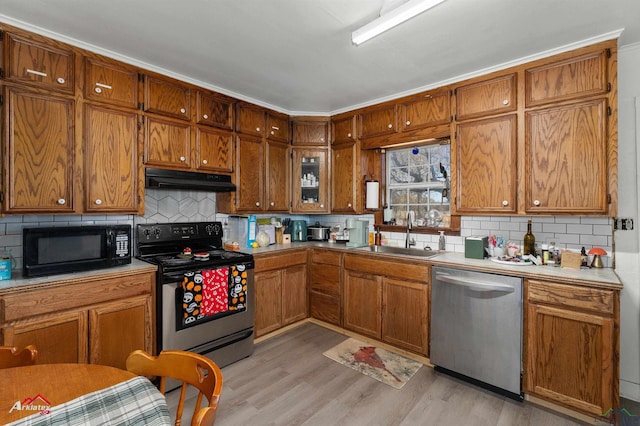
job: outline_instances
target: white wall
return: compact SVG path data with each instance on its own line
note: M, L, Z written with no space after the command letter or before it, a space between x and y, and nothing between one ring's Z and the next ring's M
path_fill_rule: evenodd
M634 231L616 231L614 235L616 254L616 270L624 286L621 296L621 329L620 392L622 397L640 401L640 234L638 189L640 188L640 179L638 172L640 150L637 146L640 142L640 43L620 49L618 66L619 146L619 183L618 187L619 203L618 217L634 218Z

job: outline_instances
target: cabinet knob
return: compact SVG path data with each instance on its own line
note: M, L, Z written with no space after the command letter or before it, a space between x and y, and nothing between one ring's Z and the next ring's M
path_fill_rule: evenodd
M349 133L348 132L347 137L351 138L353 136L351 135L353 134Z
M102 200L100 199L96 199L94 203L97 205L101 205L102 204Z
M60 77L58 79L57 77L57 82L60 84L65 84L66 80L64 78Z
M408 119L405 124L407 125L405 126L410 126L411 123Z
M393 124L389 123L391 124L388 124L388 128L390 129L393 128Z
M180 159L180 161L184 162L186 159L184 156L181 156Z
M95 87L94 91L99 94L102 93L102 89L99 87Z
M509 104L509 100L508 99L504 99L506 100L503 100L503 105L507 105Z
M185 108L181 108L180 111L180 113L184 114L186 113L186 109Z
M206 165L207 163L208 165L208 162L205 158L203 161L202 159L202 164Z
M260 132L261 131L260 127L256 127L256 132Z
M321 137L320 140L321 142L325 142L325 138L323 137Z
M206 114L204 114L203 117L204 119L208 119L210 117Z
M324 205L322 204L320 204L320 208L324 208Z
M62 198L61 198L57 200L57 203L60 205L64 205L66 204L66 200Z
M534 200L533 204L536 206L540 206L541 204L542 203L538 200Z
M270 133L271 135L275 135L275 131L272 130Z
M273 206L271 207L275 206L275 203L274 202L270 202L270 206Z
M258 208L260 206L260 202L257 202L255 203Z
M351 208L352 206L352 204L350 203L348 203L347 207Z
M502 205L506 207L507 205L508 207L509 203L507 200L503 200Z

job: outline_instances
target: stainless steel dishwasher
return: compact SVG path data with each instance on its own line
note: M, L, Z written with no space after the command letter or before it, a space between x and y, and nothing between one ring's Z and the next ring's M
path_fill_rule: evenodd
M522 365L522 326L523 320L522 279L503 275L476 272L453 268L434 266L432 272L430 360L437 370L484 387L517 400L522 400L523 396L521 387Z

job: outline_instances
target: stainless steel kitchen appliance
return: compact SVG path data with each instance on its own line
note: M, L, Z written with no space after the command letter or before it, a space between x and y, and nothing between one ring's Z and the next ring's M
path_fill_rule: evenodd
M222 249L223 234L221 222L199 222L191 223L143 224L137 226L137 258L158 266L156 296L157 352L167 349L186 350L202 354L212 359L221 367L251 355L253 351L253 332L255 312L254 299L254 262L253 255ZM196 303L200 297L203 303Z
M329 241L330 228L326 226L322 226L319 222L316 222L315 225L311 225L307 227L308 240L317 241Z
M434 266L432 272L430 360L437 370L471 382L519 401L523 399L521 386L522 364L522 326L523 320L522 279L508 276L476 272L453 268Z

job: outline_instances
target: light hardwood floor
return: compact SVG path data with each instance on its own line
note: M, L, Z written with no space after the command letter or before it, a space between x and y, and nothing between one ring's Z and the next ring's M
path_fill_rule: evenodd
M312 323L307 323L277 336L258 343L252 356L223 368L224 384L216 421L216 426L261 425L368 425L441 425L445 426L498 425L508 426L523 425L582 425L586 424L526 402L517 402L437 372L424 365L402 389L397 390L326 358L322 353L348 337ZM171 410L179 390L166 395ZM183 424L189 424L188 419L183 419Z

